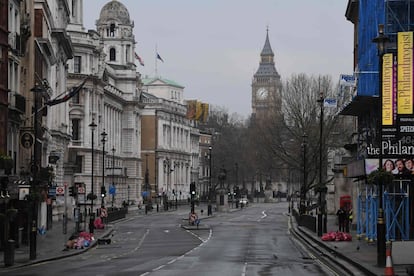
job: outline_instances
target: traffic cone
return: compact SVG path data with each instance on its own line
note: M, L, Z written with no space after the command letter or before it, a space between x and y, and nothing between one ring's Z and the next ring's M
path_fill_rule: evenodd
M394 271L392 263L391 250L391 246L387 246L386 251L386 266L384 271L384 275L387 276L395 276Z

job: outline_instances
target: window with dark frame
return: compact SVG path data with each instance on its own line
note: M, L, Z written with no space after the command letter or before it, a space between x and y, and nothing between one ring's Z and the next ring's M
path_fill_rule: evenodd
M82 173L83 163L83 156L77 155L76 158L75 167L74 172L77 173Z
M74 73L81 73L81 56L74 56Z
M80 119L72 119L72 140L80 140Z
M80 94L79 96L80 92L76 93L72 98L72 103L77 104L81 103L80 102Z
M115 25L116 24L112 23L110 25L110 36L113 37L115 36Z
M115 48L111 48L110 51L110 61L115 61L116 59L116 52Z

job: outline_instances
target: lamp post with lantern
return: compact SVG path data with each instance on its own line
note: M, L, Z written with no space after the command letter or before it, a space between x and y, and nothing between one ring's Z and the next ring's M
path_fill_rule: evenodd
M112 209L114 205L116 191L115 188L115 151L116 151L114 147L112 149L112 154L112 184L111 191L110 191L112 195L112 200L111 205Z
M323 233L326 233L327 229L326 206L326 199L327 187L323 183L322 175L323 157L323 134L324 112L324 103L325 99L322 90L320 93L320 97L317 101L320 105L320 121L319 154L319 184L317 188L318 195L318 202L319 210L317 218L318 223L317 228L317 232L319 237L321 237Z
M95 197L94 188L94 132L97 126L94 120L94 118L89 125L89 126L91 130L91 191L89 199L91 200L90 217L89 225L89 229L90 233L94 233L94 221L95 217L94 208L94 201Z
M212 198L212 181L211 183L212 177L212 146L209 146L209 179L208 196L208 216L212 215L212 207L211 202Z
M105 179L105 146L106 138L107 134L104 129L102 133L101 134L102 140L101 138L102 146L102 175L101 194L101 208L103 208L105 207L104 203L104 199L106 196Z
M307 170L306 166L307 160L306 156L307 152L307 143L308 143L307 139L308 137L306 133L304 133L302 137L303 139L302 143L303 157L303 183L301 188L300 197L300 202L299 211L301 215L305 213L306 206L305 205L306 199L306 195L307 175Z
M383 58L385 51L386 43L390 41L388 37L384 33L384 25L379 23L378 30L378 36L371 41L377 44L379 63L379 106L378 104L379 112L378 124L379 142L379 171L382 167L383 150L382 141L382 103L383 89L382 85L383 69ZM385 237L386 229L384 217L383 204L383 183L379 180L378 187L379 201L379 205L377 223L377 262L378 266L385 266L386 260L386 246Z

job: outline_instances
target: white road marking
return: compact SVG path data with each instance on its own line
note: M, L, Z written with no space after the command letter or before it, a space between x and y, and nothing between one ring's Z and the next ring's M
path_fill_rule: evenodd
M247 262L245 262L242 270L241 276L245 276L246 275L247 267Z
M158 267L153 269L152 271L157 271L165 267L165 265L162 265Z
M267 215L265 211L262 211L262 217L256 221L260 222L262 219L263 219L267 217Z

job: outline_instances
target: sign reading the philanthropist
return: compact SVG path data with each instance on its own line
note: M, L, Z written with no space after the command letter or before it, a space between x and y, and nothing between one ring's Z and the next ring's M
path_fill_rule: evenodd
M382 141L382 152L381 156L384 158L389 157L399 157L403 156L414 155L414 145L404 145L401 140L400 140L395 143L392 142L388 140L389 141ZM367 148L367 153L369 157L379 157L380 153L380 148L376 147L375 147L371 144Z
M398 89L397 100L398 104L397 111L398 114L413 114L413 32L399 32L398 35Z
M392 53L383 55L383 59L382 94L382 126L389 126L394 124L395 120L394 104L395 102L394 93L395 89L394 82L394 72L395 74L394 65L394 58Z

